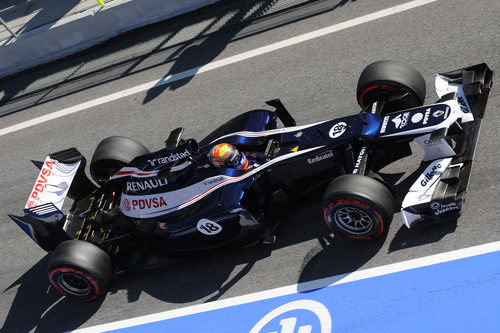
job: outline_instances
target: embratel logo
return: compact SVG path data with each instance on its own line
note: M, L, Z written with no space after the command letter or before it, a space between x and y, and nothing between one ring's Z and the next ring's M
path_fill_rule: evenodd
M329 132L329 136L332 138L336 138L341 136L346 130L347 128L347 124L344 122L340 122L333 125Z
M323 160L331 158L334 156L332 151L330 150L319 154L312 158L308 158L307 160L308 164L312 164Z
M320 302L312 300L296 300L283 305L273 310L264 316L250 331L250 333L264 333L273 332L277 333L312 332L331 333L332 327L332 321L331 316L327 308ZM303 313L303 316L296 315ZM286 316L287 312L290 315Z

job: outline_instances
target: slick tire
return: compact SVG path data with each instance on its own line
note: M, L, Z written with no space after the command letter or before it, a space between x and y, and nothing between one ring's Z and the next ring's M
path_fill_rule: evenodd
M79 240L68 240L59 244L50 258L48 268L48 274L49 280L52 285L60 294L71 299L82 301L89 301L94 300L105 295L112 275L112 264L109 255L102 249L90 243Z
M333 180L326 189L322 203L322 210L324 219L328 227L337 234L350 239L359 240L372 240L382 235L387 229L392 220L395 209L395 200L389 188L380 182L370 177L359 175L343 175Z
M104 183L121 168L131 162L135 157L150 153L146 147L140 143L132 139L119 136L112 136L101 141L95 149L90 165L90 172L93 179L100 185Z
M396 61L389 60L372 63L363 70L358 81L357 90L357 101L361 107L366 107L376 101L386 100L383 114L396 111L415 107L422 106L425 100L426 88L425 80L417 70L406 64Z

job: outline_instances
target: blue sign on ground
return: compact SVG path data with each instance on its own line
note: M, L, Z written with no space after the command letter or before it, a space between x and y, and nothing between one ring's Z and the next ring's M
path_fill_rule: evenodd
M498 330L498 312L500 308L500 251L356 281L331 286L302 293L297 293L175 318L114 330L113 332L228 332L274 333L353 332L491 332Z

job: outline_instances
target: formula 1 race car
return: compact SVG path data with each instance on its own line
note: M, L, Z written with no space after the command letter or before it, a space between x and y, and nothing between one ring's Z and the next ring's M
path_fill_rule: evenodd
M409 142L414 140L425 149L424 161L426 168L408 191L400 208L404 224L409 227L430 221L443 221L460 212L468 182L475 148L494 73L484 63L437 75L435 83L439 101L424 107L425 83L421 75L410 66L394 61L380 61L365 67L358 82L357 99L362 111L356 115L299 126L279 100L266 101L275 111L258 109L244 113L230 120L199 142L182 138L183 128L173 130L166 141L166 148L152 153L136 140L116 136L105 139L97 146L89 166L94 183L85 174L86 159L74 147L48 155L44 162L34 162L41 170L24 209L24 216L8 215L40 246L51 254L48 270L49 281L64 296L79 300L91 300L105 294L112 275L151 267L157 258L170 257L177 258L198 253L271 241L284 211L290 211L290 201L315 192L324 193L321 208L327 226L338 235L358 240L374 239L386 231L398 206L391 187L378 173L385 166L411 154ZM247 159L243 168L214 163L209 157L214 147L222 144L235 148ZM66 216L61 211L66 196L75 200ZM278 128L278 118L285 126Z

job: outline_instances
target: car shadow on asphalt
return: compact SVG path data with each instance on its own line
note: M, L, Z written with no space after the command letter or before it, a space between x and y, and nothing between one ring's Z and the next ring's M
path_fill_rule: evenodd
M434 224L420 225L416 225L409 229L403 224L391 240L389 247L389 253L396 251L426 244L434 243L440 241L445 235L456 231L458 217L454 217L449 220L437 222ZM416 169L407 176L402 178L404 173L390 174L382 174L383 179L393 186L399 211L403 200L407 193L409 188L416 182L418 178L424 171L429 164L422 161L417 169Z
M316 248L311 250L307 257L304 259L302 271L298 281L298 292L306 292L310 291L311 286L303 283L329 277L328 284L334 283L336 279L340 280L346 274L357 271L361 267L371 260L381 249L388 234L384 233L381 237L371 241L359 241L346 239L335 235L329 235L318 239L318 244Z
M400 228L392 239L389 248L389 253L392 252L437 242L441 240L446 235L452 233L456 230L458 219L456 218L446 221L437 222L434 224L417 227L410 229L403 225Z
M84 323L96 313L102 304L102 300L94 302L76 302L62 297L49 285L46 272L48 263L49 255L46 255L7 288L3 293L13 288L17 287L17 291L3 325L0 329L0 332L26 332L34 330L36 332L62 332L76 329Z
M110 294L119 293L125 289L128 303L138 302L143 292L163 302L179 304L196 302L208 297L205 302L217 300L223 295L251 270L257 260L262 259L262 252L255 248L233 250L229 253L221 253L208 256L204 258L191 258L179 263L166 267L120 276L115 279L110 290ZM263 255L269 256L269 252Z

